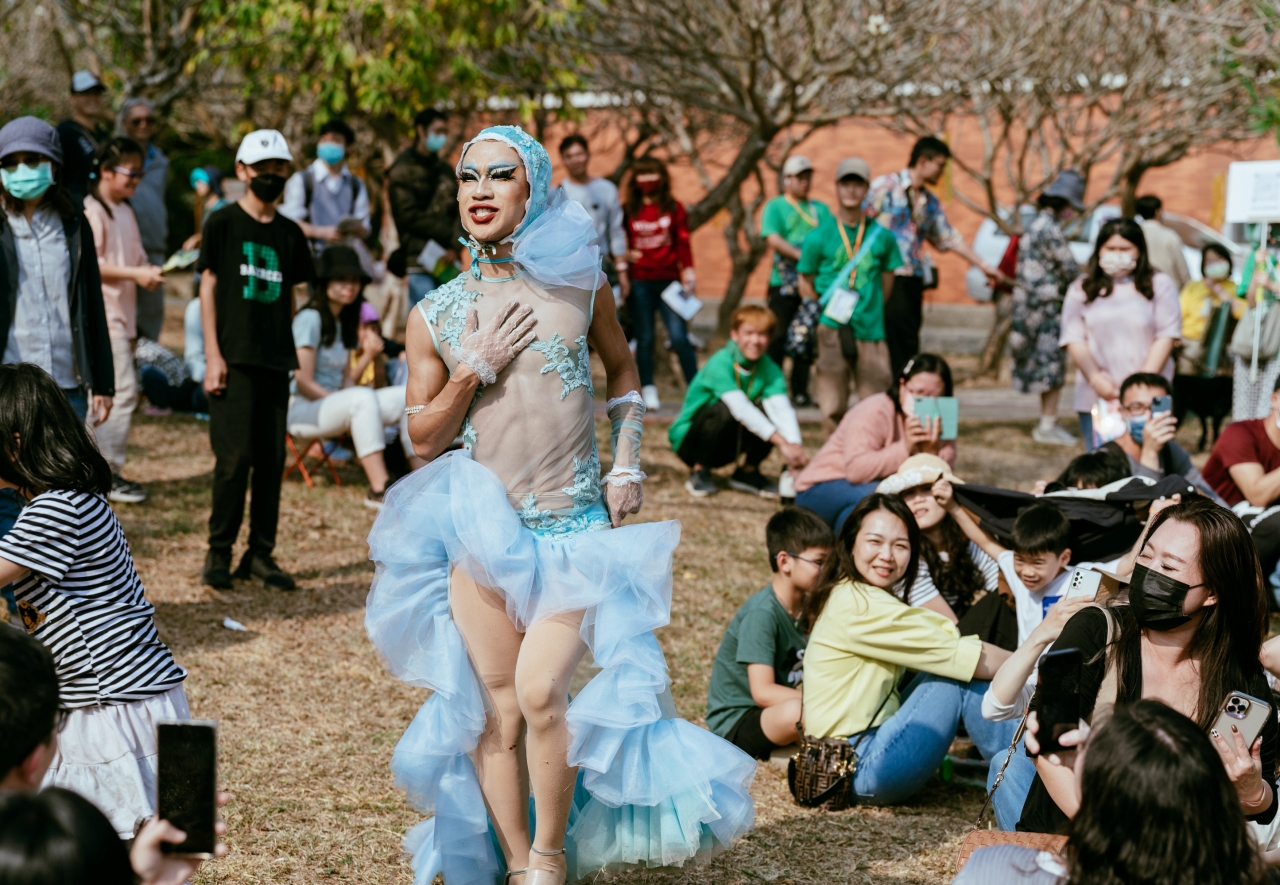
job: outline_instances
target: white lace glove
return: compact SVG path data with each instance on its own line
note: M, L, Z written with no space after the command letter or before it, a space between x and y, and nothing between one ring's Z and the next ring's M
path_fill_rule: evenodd
M459 344L451 349L452 354L457 361L470 367L485 385L495 384L497 374L509 364L536 336L532 329L536 322L532 315L532 308L520 305L512 299L491 320L483 330L479 328L478 313L473 309L468 311L465 327L459 338Z
M643 504L643 492L642 481L647 477L640 469L640 452L645 404L639 392L631 391L623 396L609 400L606 407L611 423L610 443L614 462L613 468L603 479L605 486L605 499L614 528L619 526L626 515L638 512Z

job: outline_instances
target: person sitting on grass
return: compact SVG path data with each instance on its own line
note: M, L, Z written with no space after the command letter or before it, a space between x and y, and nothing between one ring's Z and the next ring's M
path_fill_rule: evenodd
M705 497L718 492L710 470L742 461L730 478L730 488L770 498L778 496L778 486L761 474L759 467L775 445L791 468L798 471L808 463L795 411L788 397L783 371L766 353L776 318L768 308L751 304L739 306L730 317L730 341L707 361L692 379L680 413L667 434L673 451L692 469L685 488L693 497Z
M955 463L956 443L942 441L940 421L931 419L927 424L915 415L914 397L951 396L953 391L951 369L942 357L927 353L918 355L907 363L889 391L865 398L847 412L810 464L796 479L797 503L815 510L838 534L845 519L861 499L875 490L880 481L891 475L910 456L922 453L938 455L951 466Z
M1032 493L1039 495L1052 491L1096 489L1104 487L1119 480L1131 477L1129 463L1122 450L1112 441L1094 450L1077 456L1071 460L1058 477L1051 481L1040 480L1036 484Z
M13 528L0 541L0 584L14 582L19 615L26 630L50 649L56 662L61 705L69 711L43 784L74 789L103 809L121 838L132 838L139 824L154 816L157 763L156 722L191 718L183 686L186 674L156 632L153 606L147 600L121 527L105 497L113 482L110 468L53 378L38 366L26 364L0 366L0 487L16 489L26 502Z
M139 382L149 402L144 413L152 417L163 417L171 414L175 411L207 416L208 400L199 380L192 377L186 361L155 341L141 336L138 340L134 356L138 367Z
M1261 858L1247 826L1236 788L1224 770L1213 745L1193 721L1160 701L1149 697L1117 709L1113 718L1093 732L1070 732L1062 738L1081 748L1060 754L1063 778L1079 809L1067 830L1066 848L1055 854L1009 843L977 849L953 881L953 885L1080 885L1084 883L1124 883L1128 885L1166 885L1170 883L1212 883L1216 885L1260 885L1266 881Z
M981 703L987 684L1010 653L974 636L961 636L955 624L939 613L905 604L907 588L917 574L922 536L910 511L898 496L873 493L862 500L848 517L817 587L804 598L804 625L812 625L805 656L803 719L806 736L847 738L857 749L858 765L853 780L853 802L888 806L906 801L932 777L949 750L961 719L983 758L989 760L1009 745L1016 725L1011 722L989 722L981 716ZM920 671L903 693L897 688L908 669Z
M803 675L802 661L806 641L797 626L805 593L813 588L835 543L829 528L818 516L805 508L787 507L772 516L766 527L766 542L773 574L772 583L753 595L738 609L726 630L715 659L709 686L706 720L709 729L758 759L768 759L773 750L797 742L796 724L801 718L801 693L798 684Z
M381 334L358 331L364 284L368 282L354 249L340 245L330 247L321 254L311 302L293 318L293 332L299 368L295 372L289 401L287 422L290 434L296 438L328 438L350 433L370 486L365 505L379 510L390 478L383 453L386 446L384 426L399 425L401 443L412 467L424 463L414 455L408 435L404 386L374 389L354 383L384 350ZM348 360L351 350L359 354L354 368Z

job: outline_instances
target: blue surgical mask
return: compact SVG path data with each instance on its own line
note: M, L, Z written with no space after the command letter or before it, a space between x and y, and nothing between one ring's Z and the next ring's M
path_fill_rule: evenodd
M40 198L53 184L52 166L50 161L42 161L34 167L19 163L14 169L0 169L0 181L8 193L16 199L26 201Z
M425 148L427 152L437 152L444 148L447 141L447 135L439 133L432 133L427 135L425 142Z
M342 161L345 155L345 146L330 142L322 142L317 147L317 154L318 158L331 167L339 165Z
M1128 431L1133 441L1139 445L1143 443L1143 431L1148 419L1146 415L1135 417L1128 417L1127 420Z

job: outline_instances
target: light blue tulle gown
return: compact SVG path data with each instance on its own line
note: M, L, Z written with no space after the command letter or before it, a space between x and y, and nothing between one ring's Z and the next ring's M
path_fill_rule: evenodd
M681 532L677 521L611 527L601 496L587 337L593 292L570 285L547 285L529 272L503 283L464 275L428 294L419 309L448 368L469 308L478 311L481 327L511 298L534 309L538 339L478 394L461 429L467 450L446 454L391 487L368 540L377 569L365 616L369 635L389 669L403 681L433 690L398 744L391 763L396 782L416 808L433 815L405 836L419 885L443 872L446 885L500 882L504 864L493 837L470 753L475 749L486 721L486 695L449 611L449 575L455 569L503 595L511 622L519 629L558 613L585 611L580 634L601 670L568 707L569 765L581 769L565 842L570 882L603 869L673 866L710 856L748 831L755 817L749 790L756 763L732 744L675 716L665 659L653 631L670 620L672 556ZM539 220L582 229L590 224L585 211L553 202ZM544 159L517 139L516 146L528 166ZM531 167L535 198L541 175Z

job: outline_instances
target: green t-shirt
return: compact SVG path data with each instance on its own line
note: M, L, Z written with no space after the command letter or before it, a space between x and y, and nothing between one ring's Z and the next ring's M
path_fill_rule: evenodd
M798 212L785 196L778 196L767 202L763 211L761 221L761 237L766 238L772 234L778 234L791 245L800 246L808 234L816 228L810 219L820 224L824 219L832 217L830 211L823 203L811 200L799 204L809 218ZM783 283L777 267L777 260L775 255L769 286L778 286Z
M744 713L756 705L751 695L747 670L748 664L765 664L774 667L775 683L796 687L802 675L801 664L806 643L795 622L778 601L771 585L767 585L743 603L732 619L717 652L709 684L706 722L709 730L725 738Z
M753 404L769 396L787 393L786 382L781 368L766 354L754 363L748 362L736 344L731 339L722 349L710 357L694 377L688 388L680 413L669 429L668 436L673 451L678 451L689 429L699 412L720 399L727 391L742 390Z
M891 232L879 224L864 218L865 226L863 255L858 268L856 288L859 295L850 323L856 339L870 341L884 340L884 296L881 274L895 270L903 264L899 248ZM852 258L840 234L840 223L833 217L825 220L805 238L797 270L801 274L814 276L814 287L819 297L824 296L837 275ZM856 252L858 229L843 225L851 248ZM823 315L820 320L825 326L836 327L835 323Z

